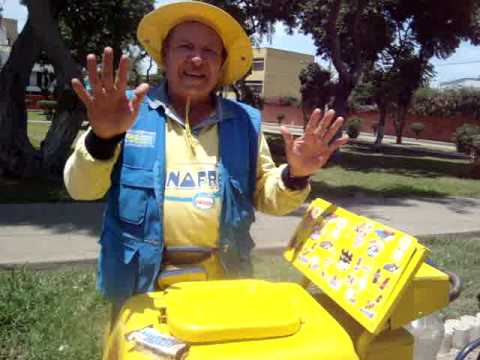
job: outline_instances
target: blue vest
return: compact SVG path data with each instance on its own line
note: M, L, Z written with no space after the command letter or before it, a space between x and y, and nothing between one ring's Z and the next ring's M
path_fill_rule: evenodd
M154 290L161 263L164 244L163 237L163 223L165 176L165 132L166 120L162 108L152 109L145 100L136 121L129 131L134 137L126 136L122 144L122 153L112 173L112 184L108 194L108 200L100 242L101 248L98 267L97 286L106 298L116 301L122 301L136 293L142 293ZM259 131L261 119L259 111L249 106L221 98L224 118L219 124L219 183L222 202L218 243L219 249L219 257L229 277L247 276L251 274L250 252L254 245L249 232L250 227L254 219L253 197L255 189Z

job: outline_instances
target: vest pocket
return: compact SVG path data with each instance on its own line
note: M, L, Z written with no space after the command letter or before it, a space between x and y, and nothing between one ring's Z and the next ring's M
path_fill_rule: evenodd
M135 292L137 279L138 263L137 248L127 243L118 241L115 241L108 246L107 244L102 244L99 262L99 272L98 285L106 298L113 299L125 299L130 296Z
M119 218L123 221L135 225L139 225L143 223L145 217L147 201L147 190L142 188L138 188L122 184L120 187L120 191L118 203L118 210Z

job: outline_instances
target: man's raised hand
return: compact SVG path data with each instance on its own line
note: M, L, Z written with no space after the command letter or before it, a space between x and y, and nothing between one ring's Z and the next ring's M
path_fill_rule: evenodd
M107 140L126 132L133 123L138 113L140 105L149 88L148 84L144 83L140 84L134 91L134 96L128 100L126 93L128 77L128 57L123 54L120 60L118 71L116 77L113 70L113 49L109 47L104 49L101 71L97 72L97 60L94 54L87 55L87 67L89 80L91 87L91 92L88 92L79 79L72 79L72 85L73 89L86 107L90 125L94 133L100 138Z
M294 137L284 125L281 129L285 144L285 150L288 164L290 168L290 175L297 177L310 176L326 164L331 155L341 146L347 143L348 139L346 136L333 140L336 134L340 129L344 121L342 117L335 118L335 112L332 110L327 111L322 118L321 109L315 109L312 114L306 127L303 135L297 138Z

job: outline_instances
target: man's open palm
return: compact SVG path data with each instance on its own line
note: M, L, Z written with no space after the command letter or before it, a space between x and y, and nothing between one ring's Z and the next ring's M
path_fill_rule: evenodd
M295 177L310 176L326 164L331 155L341 146L347 143L348 139L346 136L333 140L343 123L343 118L340 117L334 120L335 114L334 110L329 110L322 118L322 114L319 109L315 109L312 114L302 136L295 138L285 126L281 128L283 137L285 142L285 148L287 160L290 170L290 174Z
M108 47L104 50L102 67L101 71L97 73L97 60L94 54L87 55L87 65L89 80L91 87L91 92L87 91L79 79L72 79L72 86L74 90L86 107L90 125L96 136L105 139L109 139L126 132L133 123L138 113L140 105L149 88L148 84L140 84L134 91L134 95L131 99L127 99L126 92L128 77L128 58L124 55L121 56L117 76L114 75L113 66L113 50Z

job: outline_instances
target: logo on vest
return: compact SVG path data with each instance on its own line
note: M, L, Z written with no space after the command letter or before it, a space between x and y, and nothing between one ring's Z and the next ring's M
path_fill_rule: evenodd
M154 148L155 144L156 133L155 132L139 130L129 130L125 136L125 146L142 147L147 147Z
M199 188L218 189L218 175L216 170L195 170L187 171L175 170L173 171L169 171L167 176L166 187L168 189L201 189Z
M192 202L195 207L201 210L207 210L212 209L215 203L215 199L213 195L205 193L199 193L193 197Z

